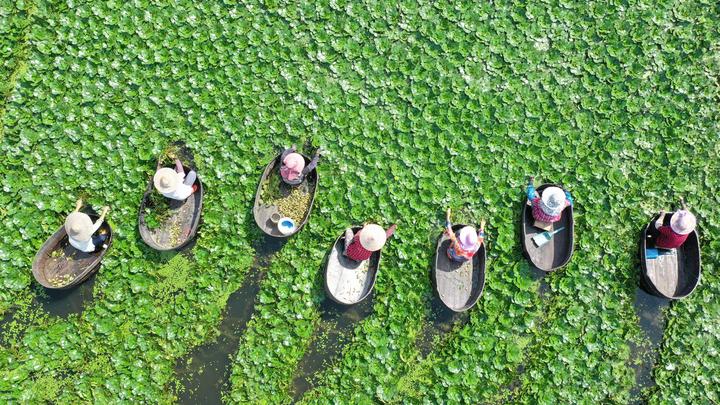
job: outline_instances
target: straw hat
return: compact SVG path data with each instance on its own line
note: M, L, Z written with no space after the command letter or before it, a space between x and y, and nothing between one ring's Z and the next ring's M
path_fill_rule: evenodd
M171 168L160 168L155 174L153 180L155 188L161 193L164 194L174 192L180 182L177 172Z
M565 207L566 198L565 193L561 188L557 187L548 187L542 192L541 201L543 210L546 214L554 216L559 215Z
M64 226L67 233L73 239L80 241L86 241L91 239L93 231L93 223L91 219L87 214L79 212L73 212L67 216Z
M283 161L284 166L281 166L280 173L283 178L287 180L293 180L297 179L300 175L305 166L305 160L303 156L297 153L289 153Z
M473 251L478 245L478 238L476 230L471 226L466 226L460 229L459 234L458 241L462 249L468 251Z
M361 246L369 251L374 252L382 249L385 244L386 240L386 232L383 228L378 225L374 224L369 224L364 226L360 233L360 237L359 239Z
M696 218L693 214L686 210L680 210L675 212L671 218L670 223L671 229L676 233L681 235L685 235L689 234L695 230L696 224Z
M304 169L305 165L305 160L303 156L298 153L290 153L284 158L283 162L286 166L294 171L300 172Z

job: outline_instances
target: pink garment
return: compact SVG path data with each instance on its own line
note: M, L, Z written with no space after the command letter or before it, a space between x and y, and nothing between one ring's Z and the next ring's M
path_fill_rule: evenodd
M283 164L280 169L280 173L283 178L287 180L295 180L299 176L301 172L298 171L290 168L287 166Z
M533 217L537 220L542 222L551 223L557 222L561 219L562 213L560 215L554 216L546 214L542 209L541 204L541 197L537 197L532 200L532 209ZM566 200L566 207L571 203Z

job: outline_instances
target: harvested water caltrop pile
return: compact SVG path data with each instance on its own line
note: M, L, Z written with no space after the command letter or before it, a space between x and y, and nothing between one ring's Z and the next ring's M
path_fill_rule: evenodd
M715 2L413 1L387 2L327 0L286 2L124 1L0 1L0 403L214 403L196 396L200 387L217 383L215 402L234 403L518 403L526 404L591 403L710 404L720 402L720 200L720 10ZM372 308L302 390L294 384L310 346L322 344L327 315L326 267L332 246L348 227L369 224L398 228L386 241L369 298ZM257 225L252 209L266 164L294 143L308 156L321 149L315 192L278 203L298 228L310 197L309 220L295 233L277 242ZM457 315L438 302L436 251L448 207L453 209L453 223L476 226L486 220L482 265L472 267L484 281L477 304ZM152 232L165 232L166 246L151 246L141 234L138 218L145 191L159 195L154 182L158 156L177 140L193 152L193 161L164 179L191 193L193 216L171 233L161 212L151 222ZM248 316L220 373L222 380L188 386L177 374L195 350L214 343L230 310L229 297L244 286L253 271L262 273ZM51 252L64 238L43 250L43 244L62 229L82 196L82 210L109 207L105 220L113 239L69 261ZM542 241L544 229L525 216L527 176L536 176L536 187L552 182L573 195L564 230ZM642 234L660 211L676 212L682 198L697 219L697 232L681 250L640 249ZM641 272L679 271L678 259L686 266L684 283L697 287L681 300L657 299L651 323L639 311ZM549 250L570 260L548 273L538 269ZM453 327L426 342L426 331L448 315ZM62 273L45 272L61 259L67 264Z

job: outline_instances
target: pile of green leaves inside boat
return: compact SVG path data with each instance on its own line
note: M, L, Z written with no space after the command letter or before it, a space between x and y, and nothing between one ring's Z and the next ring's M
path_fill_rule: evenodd
M201 219L204 189L194 165L192 150L182 142L175 142L158 156L156 166L140 203L138 225L142 239L150 247L160 251L179 250L188 245L198 232ZM688 296L700 281L700 248L696 218L682 200L678 209L671 212L661 211L643 230L639 255L642 263L641 286L650 293L667 299L678 299ZM298 233L308 221L319 185L318 166L321 153L303 154L293 145L271 159L260 178L253 208L254 221L264 233L274 238L286 238ZM78 199L74 211L68 215L63 226L48 239L37 254L33 264L33 274L40 285L50 289L66 289L78 285L96 272L113 241L112 228L107 220L110 206L103 207L99 214ZM559 184L546 183L536 186L534 177L529 177L523 198L521 244L525 256L532 265L545 272L551 272L568 264L575 249L574 218L575 201L571 192ZM444 224L440 225L432 279L437 295L448 308L458 312L467 311L477 303L485 287L487 233L484 219L478 224L453 223L452 212L448 207ZM325 290L329 298L340 304L353 305L367 298L373 290L381 264L381 251L399 229L397 223L386 227L369 221L360 221L339 231L336 241L329 249L325 266Z

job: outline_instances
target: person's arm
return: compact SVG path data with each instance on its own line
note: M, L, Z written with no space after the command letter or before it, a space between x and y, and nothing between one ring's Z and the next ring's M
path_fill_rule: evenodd
M386 230L386 238L389 239L395 232L397 228L397 224L393 224L391 227Z
M534 186L534 177L532 176L528 178L530 179L529 180L526 191L528 201L532 202L538 196Z
M479 244L483 244L484 243L485 235L485 230L484 232L485 224L486 224L484 218L481 222L480 228L478 232L478 242Z
M79 198L76 202L76 206L74 212L78 212L82 207L83 203L82 198Z
M303 169L302 174L305 175L314 169L315 169L318 163L319 159L319 154L316 153L313 158L311 162Z
M666 214L665 211L661 211L658 219L655 223L655 228L659 230L662 226L663 225Z
M454 233L452 231L451 213L451 209L449 207L446 212L446 221L445 226L446 230L446 234L449 236Z
M182 163L179 159L175 159L175 166L176 172L183 175L184 177L184 169Z
M574 201L569 191L565 191L566 201L566 205L574 206Z
M94 223L92 232L93 234L101 227L105 220L105 217L110 207L106 206L102 209L99 219Z
M355 235L354 234L352 230L352 228L347 228L345 232L345 238L344 249L343 253L346 254L349 247L353 240Z
M296 145L292 145L292 147L285 149L281 155L280 162L282 163L285 159L290 153L294 153L296 150Z

